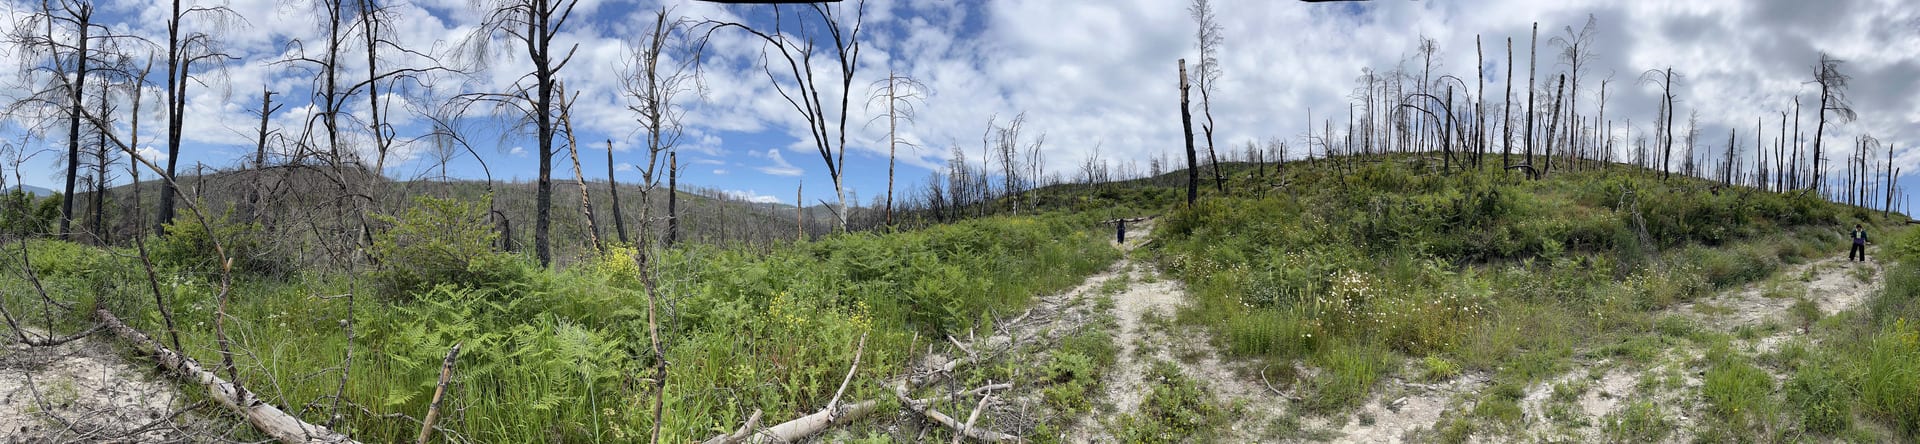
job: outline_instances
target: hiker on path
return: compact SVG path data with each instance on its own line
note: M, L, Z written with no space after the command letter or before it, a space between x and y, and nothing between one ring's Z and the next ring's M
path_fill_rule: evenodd
M1849 261L1855 261L1856 254L1859 261L1866 261L1865 246L1868 241L1867 234L1861 224L1857 224L1851 234L1852 244L1849 254Z

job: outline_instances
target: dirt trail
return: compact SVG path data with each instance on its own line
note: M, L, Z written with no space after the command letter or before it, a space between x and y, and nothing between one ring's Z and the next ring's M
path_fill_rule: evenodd
M1838 256L1785 268L1778 272L1785 277L1785 290L1774 289L1782 283L1771 280L1747 285L1741 289L1678 305L1674 311L1699 319L1706 325L1724 331L1730 331L1745 326L1759 326L1771 321L1783 326L1797 325L1788 311L1796 301L1794 287L1804 287L1804 295L1819 306L1824 317L1849 309L1862 303L1877 286L1882 270L1877 262L1850 262L1846 258Z
M1114 442L1116 420L1137 413L1155 385L1148 374L1156 362L1171 362L1213 396L1213 403L1231 412L1229 422L1216 438L1220 442L1322 441L1382 443L1439 441L1438 426L1468 416L1492 384L1491 374L1471 371L1447 381L1429 382L1410 379L1422 372L1416 359L1381 379L1362 408L1329 416L1298 416L1289 406L1298 399L1292 386L1268 384L1257 365L1224 358L1203 328L1173 321L1179 309L1188 303L1182 283L1159 275L1151 264L1134 262L1133 251L1151 242L1152 221L1129 227L1130 241L1115 245L1126 254L1108 270L1089 278L1072 291L1041 298L1034 309L1006 325L1005 336L986 339L991 344L1046 344L1069 332L1091 327L1109 329L1119 354L1115 366L1103 376L1098 406L1058 436L1065 442ZM1522 416L1516 428L1475 420L1472 442L1538 441L1589 442L1607 439L1605 425L1637 403L1651 402L1675 428L1664 441L1687 442L1704 407L1699 400L1702 346L1688 342L1664 348L1653 363L1635 363L1594 356L1592 350L1577 352L1569 372L1526 387L1518 401ZM1740 353L1763 354L1801 334L1790 311L1799 293L1818 304L1823 316L1855 308L1876 288L1882 269L1875 263L1849 263L1838 257L1783 268L1772 278L1669 308L1665 313L1694 320L1703 329L1722 332L1769 326L1734 342ZM1312 379L1314 369L1295 369L1302 378Z
M1160 275L1151 264L1133 262L1132 251L1152 241L1153 221L1128 226L1129 238L1125 244L1114 244L1127 255L1108 273L1088 279L1089 284L1122 278L1127 283L1125 290L1113 295L1111 313L1116 323L1112 336L1119 351L1116 367L1103 379L1104 398L1112 404L1110 409L1095 412L1096 417L1082 419L1071 435L1070 442L1110 442L1114 440L1103 425L1126 415L1136 414L1153 386L1148 374L1155 362L1169 362L1178 366L1182 373L1203 385L1221 407L1238 409L1223 432L1223 440L1230 442L1256 442L1267 424L1285 412L1286 400L1258 377L1258 370L1225 361L1209 339L1209 333L1196 326L1180 325L1174 321L1177 311L1187 303L1184 286L1179 282Z
M1625 410L1631 402L1652 401L1678 426L1668 442L1685 442L1693 436L1690 419L1702 414L1696 401L1701 369L1689 367L1706 352L1696 346L1675 347L1660 363L1639 367L1604 359L1574 363L1572 372L1528 386L1520 402L1523 413L1523 427L1510 433L1475 433L1475 441L1545 441L1590 442L1604 439L1605 419ZM1724 333L1773 323L1779 327L1770 334L1751 339L1736 339L1737 348L1755 355L1769 352L1801 333L1790 312L1799 285L1826 317L1859 306L1876 288L1882 271L1878 263L1848 263L1844 257L1834 257L1781 269L1787 290L1780 290L1782 279L1770 279L1670 308L1667 312L1697 320L1698 324ZM1392 442L1436 440L1432 430L1441 419L1460 416L1473 410L1474 402L1489 385L1488 376L1470 373L1439 384L1420 384L1395 376L1375 387L1374 396L1341 427L1336 442ZM1658 381L1654 387L1643 387L1643 381ZM1398 375L1415 374L1405 368Z
M1407 381L1398 375L1381 383L1365 406L1353 414L1339 430L1335 442L1372 443L1397 443L1422 440L1414 435L1429 429L1448 411L1469 411L1473 406L1472 396L1487 386L1490 378L1485 374L1469 373L1444 382L1428 384ZM1414 371L1403 369L1399 375L1413 374Z
M6 340L5 348L0 348L0 438L0 443L93 442L169 442L202 440L208 423L192 414L169 418L174 411L186 403L184 396L175 386L147 369L134 366L115 354L110 346L97 337L89 337L53 347L31 347Z
M1705 369L1697 366L1707 351L1699 344L1690 344L1669 348L1657 363L1638 367L1605 359L1575 364L1576 371L1529 387L1522 406L1528 422L1524 435L1535 439L1589 441L1605 439L1603 428L1609 415L1623 412L1630 402L1650 401L1673 420L1675 429L1666 442L1688 442L1695 434L1693 429L1705 406L1697 401ZM1712 331L1733 334L1734 351L1753 357L1771 352L1792 339L1803 335L1791 310L1802 295L1817 305L1823 317L1849 310L1863 303L1879 285L1882 269L1877 262L1850 262L1838 256L1782 268L1771 278L1672 307L1666 313L1694 320L1696 325ZM1579 393L1566 409L1556 412L1549 399L1559 386ZM1786 377L1780 370L1762 365L1777 381ZM1736 334L1745 328L1767 333L1755 335Z

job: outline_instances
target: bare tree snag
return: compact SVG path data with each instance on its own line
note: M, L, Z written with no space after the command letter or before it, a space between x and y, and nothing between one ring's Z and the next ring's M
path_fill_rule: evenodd
M884 88L876 88L874 95L869 98L869 104L875 100L886 100L887 110L883 117L887 119L889 156L888 165L888 187L885 208L885 223L889 226L893 225L894 204L895 164L898 145L905 144L911 147L918 147L912 143L901 139L898 133L898 124L902 119L914 123L917 112L913 102L924 100L928 88L917 80L890 71L888 77L876 83L885 82Z
M1819 84L1821 100L1811 154L1813 167L1811 185L1816 187L1820 185L1822 174L1822 146L1824 130L1829 110L1842 120L1850 122L1857 118L1844 91L1851 78L1840 71L1839 66L1844 62L1823 52L1816 67L1814 83Z
M166 168L160 207L155 224L154 232L164 236L164 225L173 221L178 190L177 185L170 180L176 176L185 116L188 82L193 64L204 60L229 58L226 54L215 52L212 35L200 32L193 32L182 35L183 22L191 15L213 15L206 21L198 21L202 23L221 23L226 15L233 15L233 11L223 6L208 7L200 6L183 9L180 0L174 0L166 26L168 36L166 66L166 112L168 123Z
M1486 153L1485 113L1484 109L1486 100L1484 95L1485 77L1486 68L1484 60L1484 53L1481 36L1476 33L1476 70L1477 78L1474 105L1474 121L1473 125L1475 158L1473 164L1476 169L1480 167L1482 159Z
M1886 202L1882 209L1883 217L1889 216L1893 205L1894 185L1898 177L1898 171L1894 166L1894 152L1897 147L1897 143L1888 147L1888 160L1886 164L1885 197Z
M570 112L573 104L578 99L578 92L572 97L567 97L565 93L564 82L555 87L556 94L560 95L559 110L559 117L563 132L566 138L566 146L573 169L574 177L581 196L581 209L584 216L590 241L596 251L605 253L606 249L601 237L594 215L588 188L580 162L575 133L571 124L571 116Z
M1188 169L1188 178L1187 207L1193 207L1197 198L1199 180L1197 166L1197 158L1194 145L1194 137L1189 102L1189 86L1185 59L1179 59L1179 88L1181 92L1181 120L1184 130Z
M1549 110L1545 143L1543 147L1543 164L1537 178L1543 178L1552 169L1552 158L1554 151L1555 133L1559 130L1560 114L1562 110L1562 100L1564 96L1567 76L1560 74L1554 97L1554 101Z
M1226 181L1220 170L1214 139L1214 122L1211 112L1211 94L1217 85L1217 81L1222 75L1219 66L1218 54L1220 46L1223 42L1223 27L1217 20L1208 0L1194 0L1188 10L1197 26L1196 37L1196 45L1199 52L1199 62L1196 67L1195 83L1200 91L1202 112L1205 122L1202 127L1207 144L1211 172L1214 176L1217 192L1226 193Z
M1671 173L1670 165L1673 148L1673 120L1675 116L1673 86L1674 75L1672 68L1654 69L1643 72L1640 78L1642 82L1653 83L1660 83L1662 90L1662 98L1660 102L1660 114L1662 120L1663 132L1655 132L1663 146L1660 155L1660 164L1661 176L1663 180L1667 179Z
M206 387L210 397L231 411L245 418L262 432L282 443L328 443L341 444L358 442L322 426L307 423L286 413L277 407L246 395L245 389L224 380L192 359L156 343L146 335L126 325L106 309L95 310L95 316L118 336L134 345L144 353L153 356L160 365L175 377Z
M490 0L478 3L487 7L482 11L483 21L461 44L461 54L469 57L475 65L487 60L490 51L502 46L493 43L494 36L502 36L524 46L533 70L523 78L533 84L516 83L510 92L467 94L462 96L466 101L482 101L516 109L532 122L536 133L538 168L536 191L536 218L534 232L536 254L543 268L552 264L550 239L552 192L552 165L554 150L556 100L561 94L556 90L560 71L569 63L578 48L577 44L568 46L563 53L555 53L553 43L566 27L578 0Z
M1532 42L1530 46L1529 82L1527 91L1528 99L1524 137L1524 143L1527 165L1534 165L1533 155L1534 139L1534 122L1535 116L1534 101L1537 94L1535 73L1537 65L1537 44L1538 24L1536 21L1533 25Z
M821 38L795 38L790 35L791 30L782 28L782 18L790 14L775 6L773 11L774 25L770 32L754 28L743 23L711 21L704 22L709 34L723 28L738 28L760 39L766 47L772 47L784 62L794 85L789 85L774 74L771 57L763 57L762 69L775 90L806 122L817 152L821 157L833 184L838 208L834 212L840 231L847 231L847 202L844 182L848 108L851 86L858 69L866 0L860 0L853 6L852 23L843 23L846 6L816 3L807 6L818 20L817 31L825 31ZM823 44L832 44L832 70L828 73L838 78L821 78L813 68L814 57L825 52L818 47ZM837 81L839 89L821 92L824 81ZM822 101L822 95L838 95L838 103L831 105Z
M669 189L668 200L668 213L666 221L666 235L663 246L670 248L677 242L679 222L677 208L678 195L677 186L677 179L679 171L677 160L677 150L669 151L668 176Z
M1512 127L1510 114L1512 106L1512 94L1514 63L1513 41L1510 36L1507 40L1508 57L1507 74L1505 78L1506 88L1506 94L1503 100L1503 108L1501 125L1503 130L1503 142L1502 163L1503 167L1511 164Z
M618 180L614 174L616 165L613 156L614 148L610 138L607 142L607 172L609 191L613 213L612 217L616 230L618 240L624 244L631 244L624 221L624 217L618 192Z
M796 215L796 226L797 240L804 240L806 237L804 226L804 201L802 197L803 183L796 184L796 199L795 203Z
M59 237L64 240L71 240L70 226L73 220L73 204L76 196L75 188L79 167L79 143L81 118L79 118L83 104L83 96L88 70L88 62L91 57L88 53L89 34L93 27L91 23L93 8L92 3L81 3L77 5L65 5L77 30L75 61L76 67L74 71L75 80L69 88L71 95L69 122L67 166L61 216L58 229ZM48 20L52 20L51 11L47 11ZM50 9L44 2L43 7Z
M254 189L250 191L249 198L250 218L258 221L262 212L260 208L261 201L264 197L260 189L261 172L266 164L266 155L268 139L272 134L269 124L271 115L285 104L276 105L273 101L274 91L264 85L261 104L258 114L259 118L259 124L257 132L256 151L252 166L255 171L253 175L255 184Z

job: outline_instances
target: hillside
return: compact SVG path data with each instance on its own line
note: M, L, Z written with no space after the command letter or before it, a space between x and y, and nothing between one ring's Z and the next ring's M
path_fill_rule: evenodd
M27 185L15 185L0 191L6 193L12 193L17 190L31 196L41 197L50 196L57 193L53 190L45 188Z
M355 223L351 217L318 211L342 200L341 196L375 196L372 208L380 214L395 214L412 204L412 198L427 196L478 202L491 194L492 202L508 222L514 249L530 249L535 212L535 184L528 182L491 183L476 180L398 181L374 178L348 170L345 179L355 189L348 191L325 169L296 166L275 166L257 170L210 171L197 175L184 175L178 180L185 192L217 215L232 209L235 220L259 221L270 233L309 237L311 229L303 225L315 224L332 229ZM834 225L831 211L819 205L809 206L799 222L791 204L749 202L716 190L691 187L679 190L679 239L698 243L763 246L796 238L796 222L802 223L809 237L827 234ZM587 216L581 211L580 186L571 180L554 181L553 233L558 258L568 261L588 254ZM132 216L136 187L130 184L109 188L106 220L108 241L123 246L139 226ZM591 180L586 183L601 238L617 240L611 192L605 180ZM630 242L639 230L640 185L622 182L618 190ZM668 190L663 183L652 197L656 233L665 233ZM160 183L149 180L137 185L146 212L157 207ZM75 202L82 221L92 220L91 192L83 192ZM870 223L871 211L858 210L855 220ZM81 229L90 232L92 225L80 223ZM271 199L258 199L253 196L275 196Z
M396 220L376 230L371 264L300 267L268 273L241 261L228 288L202 240L185 234L149 241L156 287L135 247L94 247L42 239L24 241L31 267L9 254L5 266L34 273L0 278L0 308L36 327L66 335L96 324L82 307L104 308L158 339L174 324L182 349L201 363L235 362L222 377L273 390L265 399L314 424L341 414L335 428L367 443L412 439L429 407L447 351L459 344L443 434L481 442L635 441L658 426L667 442L700 440L747 429L834 441L948 441L961 428L976 439L1017 437L1032 442L1510 441L1899 440L1914 438L1920 353L1920 236L1903 231L1905 217L1832 204L1801 192L1777 193L1600 164L1531 180L1512 170L1440 168L1414 156L1354 156L1268 168L1230 163L1228 193L1204 186L1200 204L1187 208L1180 174L1125 182L1059 185L955 212L962 220L910 230L827 235L810 242L691 242L654 254L644 275L629 250L579 257L556 271L535 267L523 253L494 253L480 184L394 184L410 193L457 198L392 203ZM86 365L120 368L111 353L91 352L84 364L41 357L41 348L15 344L0 366L39 369ZM86 409L167 415L202 396L183 386L178 403L132 405L82 397ZM793 207L713 202L711 211L764 217L768 226L792 223ZM1864 222L1876 243L1866 264L1843 262L1845 230ZM183 433L205 433L219 417L203 406L188 409ZM263 260L281 255L273 244L228 243L235 257ZM1142 217L1126 243L1113 243L1111 218ZM99 376L54 376L86 388L100 386ZM219 327L228 329L234 353L222 354ZM94 336L78 347L103 347L106 336Z

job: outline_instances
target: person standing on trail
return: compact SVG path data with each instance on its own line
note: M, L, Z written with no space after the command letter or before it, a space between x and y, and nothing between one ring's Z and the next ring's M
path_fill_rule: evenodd
M1849 260L1854 262L1857 255L1859 261L1866 261L1865 246L1868 241L1867 233L1861 225L1857 223L1851 235L1852 243L1849 254Z

